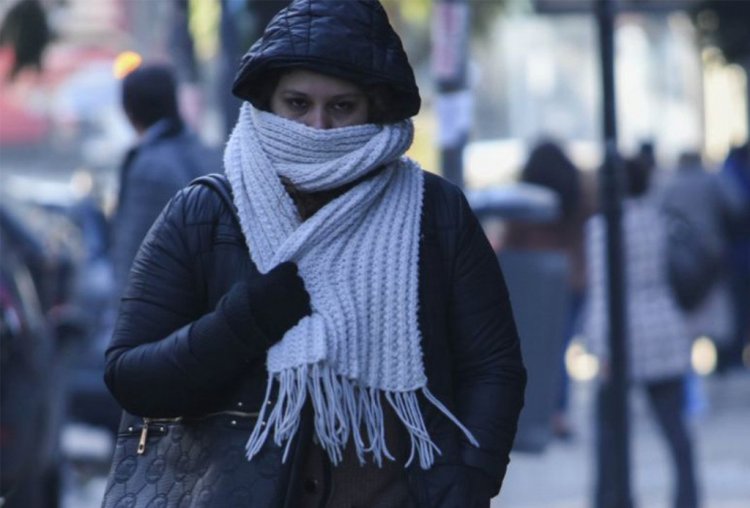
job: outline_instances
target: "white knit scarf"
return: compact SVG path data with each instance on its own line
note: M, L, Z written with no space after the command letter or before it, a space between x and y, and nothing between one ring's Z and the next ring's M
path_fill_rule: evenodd
M478 445L469 431L429 392L423 363L418 322L418 264L423 175L418 165L403 155L413 140L413 126L409 120L384 126L371 124L326 130L315 129L256 109L246 103L228 142L224 157L225 170L233 191L241 226L253 261L263 274L283 261L295 261L311 299L312 314L290 329L279 343L270 348L267 359L269 377L266 399L247 445L248 460L258 453L271 431L278 446L286 444L284 461L299 423L301 411L308 394L313 404L316 435L334 465L339 463L350 436L361 464L367 451L381 465L383 455L394 461L386 446L382 405L382 396L391 406L411 436L411 452L407 466L417 454L422 468L431 467L437 449L426 429L417 398L418 390L464 431L473 444ZM303 223L279 177L286 177L303 193L338 188L382 166L382 170L331 201Z

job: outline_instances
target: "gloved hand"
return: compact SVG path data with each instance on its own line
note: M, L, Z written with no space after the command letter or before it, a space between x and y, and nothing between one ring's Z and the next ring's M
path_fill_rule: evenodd
M286 331L294 326L304 317L311 314L310 297L304 286L303 280L298 274L297 265L292 262L285 262L278 265L266 274L253 279L247 283L250 305L250 310L257 324L266 335L268 339L274 343L280 340Z
M310 298L304 286L303 280L298 274L297 266L292 261L279 264L267 273L256 276L249 280L236 283L222 300L219 305L233 331L239 336L244 338L253 324L261 331L267 342L266 347L270 347L281 339L285 333L303 318L311 313Z
M469 466L464 466L464 471L470 491L474 494L475 502L477 506L489 506L491 498L497 495L499 491L499 484L496 480L480 469Z
M496 481L480 469L462 464L436 464L429 470L419 472L416 474L425 475L428 499L424 500L430 503L436 503L438 498L444 506L459 506L469 508L489 508L491 498L497 494L498 486Z

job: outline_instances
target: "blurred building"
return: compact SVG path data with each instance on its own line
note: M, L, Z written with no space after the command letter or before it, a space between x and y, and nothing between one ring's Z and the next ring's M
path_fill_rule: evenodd
M196 86L187 95L190 118L200 118L200 131L211 143L221 143L225 128L221 112L226 93L222 32L222 9L230 14L241 50L254 39L261 14L258 6L281 3L252 0L176 0L144 1L122 0L40 0L48 11L50 24L57 37L45 55L45 70L38 86L30 87L23 95L3 93L32 112L29 132L44 133L45 144L79 150L86 164L105 168L131 142L130 134L117 108L117 81L110 68L117 53L131 49L147 59L172 60ZM503 8L492 10L482 22L482 32L472 33L470 74L474 95L472 139L465 155L468 187L476 187L507 180L517 173L531 143L544 134L562 139L577 164L586 169L599 165L601 102L596 21L591 9L594 0L505 0ZM693 23L684 10L696 0L622 0L617 32L617 87L620 149L630 153L645 139L653 140L661 161L668 163L684 150L703 150L713 161L722 159L730 146L747 138L747 77L740 67L726 64L716 49L701 50ZM431 0L403 2L383 0L413 58L424 102L412 155L430 169L437 170L437 129L434 111L435 84L428 65ZM174 34L180 31L189 35L189 41ZM19 0L3 1L3 9ZM195 64L199 70L184 70Z
M478 186L511 178L520 166L529 143L541 136L549 135L565 141L574 158L582 167L592 169L600 163L601 99L596 20L592 10L580 6L586 2L564 2L546 2L553 6L568 6L568 11L508 10L498 18L484 40L475 41L473 51L475 74L475 125L472 144L466 154L467 179L470 185ZM741 67L726 65L717 50L702 50L692 20L679 6L687 7L690 2L669 2L666 9L625 10L618 17L616 44L617 107L620 150L632 154L643 140L655 142L659 159L669 165L685 150L703 151L714 161L722 160L731 146L747 138L746 79Z

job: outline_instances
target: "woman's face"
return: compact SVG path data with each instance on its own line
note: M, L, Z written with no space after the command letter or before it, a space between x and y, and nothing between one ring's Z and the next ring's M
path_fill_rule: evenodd
M368 99L364 92L356 85L348 81L306 70L295 70L282 75L271 97L270 107L272 112L284 118L298 122L317 129L327 129L351 126L367 123L369 112Z

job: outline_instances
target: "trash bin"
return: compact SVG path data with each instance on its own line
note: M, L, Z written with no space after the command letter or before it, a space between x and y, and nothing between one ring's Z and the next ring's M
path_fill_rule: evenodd
M513 450L538 453L543 451L552 437L550 422L555 406L561 375L561 351L569 299L567 284L569 268L567 258L562 252L519 249L502 249L497 256L505 277L520 338L522 352L528 375L524 407L520 416ZM467 192L467 199L480 220L494 218L515 222L539 223L552 222L560 216L559 203L556 194L546 188L531 184L519 183L500 187Z

